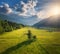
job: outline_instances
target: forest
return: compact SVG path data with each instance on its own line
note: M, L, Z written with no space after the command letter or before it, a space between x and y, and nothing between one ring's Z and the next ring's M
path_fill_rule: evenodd
M4 33L5 32L9 32L14 30L19 29L25 26L23 24L19 24L14 22L12 22L5 20L0 20L0 34Z

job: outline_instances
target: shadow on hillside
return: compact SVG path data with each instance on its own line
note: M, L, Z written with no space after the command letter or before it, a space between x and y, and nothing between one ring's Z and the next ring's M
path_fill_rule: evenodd
M40 51L41 49L43 54L46 54L44 53L48 54L50 53L46 50L48 49L46 49L41 45L43 44L39 44L40 49Z
M30 40L27 40L21 43L17 44L17 45L7 49L7 50L1 53L0 54L8 54L13 51L16 50L21 47L25 45L27 46L28 45L35 41L34 39Z

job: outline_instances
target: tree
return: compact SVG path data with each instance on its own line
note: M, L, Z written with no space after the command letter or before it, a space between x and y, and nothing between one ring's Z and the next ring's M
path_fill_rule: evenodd
M30 30L29 29L27 35L29 40L30 39L32 38L32 34Z
M0 19L0 33L1 35L4 31L4 30L1 24L2 21Z
M0 24L0 33L1 35L4 31L2 26Z
M33 39L36 39L36 35L35 36L34 34Z

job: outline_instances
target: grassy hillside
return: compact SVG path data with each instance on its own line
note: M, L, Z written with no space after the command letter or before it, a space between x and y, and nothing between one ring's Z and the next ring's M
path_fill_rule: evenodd
M0 35L0 54L60 54L60 32L49 32L45 30L39 29L40 30L32 28L26 28L28 27L24 28L12 31L13 32L7 32L3 34ZM35 40L28 40L26 33L27 33L27 30L31 30L32 34L35 35L36 35L37 39Z

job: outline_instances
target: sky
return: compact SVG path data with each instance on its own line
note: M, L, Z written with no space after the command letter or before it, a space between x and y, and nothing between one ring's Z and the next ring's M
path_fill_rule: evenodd
M25 24L24 23L28 25L32 25L38 22L43 19L47 18L53 15L52 11L51 11L53 7L58 6L59 6L60 0L0 0L0 14L2 14L12 17L10 18L14 18L17 19L17 23L20 19L21 23Z

